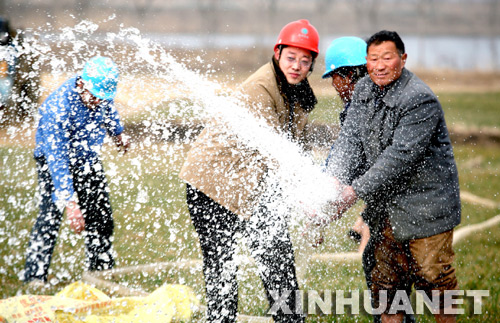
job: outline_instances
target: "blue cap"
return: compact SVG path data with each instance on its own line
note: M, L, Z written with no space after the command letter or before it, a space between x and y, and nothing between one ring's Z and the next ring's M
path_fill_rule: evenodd
M85 65L82 72L81 77L84 82L86 88L96 97L103 100L110 100L115 98L119 74L117 66L111 58L105 57L97 56L90 59Z
M366 64L366 54L367 44L363 39L356 37L341 37L333 40L326 52L325 57L325 72L321 78L327 78L331 76L330 73L338 68L348 66L358 66Z

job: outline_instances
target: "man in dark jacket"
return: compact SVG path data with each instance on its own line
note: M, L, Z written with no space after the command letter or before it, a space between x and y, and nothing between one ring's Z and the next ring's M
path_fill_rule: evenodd
M373 35L367 42L367 68L369 75L358 82L347 117L335 145L329 168L339 185L340 197L334 203L340 215L355 203L358 198L363 199L367 206L362 216L370 228L371 237L363 256L363 264L374 307L384 306L379 299L380 291L387 291L388 301L382 316L382 322L401 322L404 312L390 311L394 298L402 296L398 291L410 293L413 284L417 290L423 290L432 301L431 291L436 290L440 293L439 310L435 315L437 321L455 321L455 316L446 315L446 302L443 297L445 291L457 289L457 281L452 263L454 255L452 248L453 228L460 223L461 209L459 194L458 174L442 108L435 94L415 75L404 68L407 57L402 40L396 32L382 31Z

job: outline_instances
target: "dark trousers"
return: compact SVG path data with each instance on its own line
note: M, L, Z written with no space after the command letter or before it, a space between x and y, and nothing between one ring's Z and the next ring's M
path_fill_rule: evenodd
M294 256L286 222L278 216L268 212L265 205L248 221L241 220L234 214L195 188L187 184L187 203L193 224L199 236L203 260L207 306L207 322L236 322L238 303L237 265L233 258L238 238L243 237L247 238L251 254L256 260L259 273L265 288L268 301L272 306L277 295L282 295L287 291L291 292L286 301L286 305L293 313L285 313L280 310L273 316L274 322L303 322L303 315L295 313L295 292L299 289L295 271Z
M102 167L90 167L90 171L86 173L76 167L71 167L74 188L78 197L80 209L85 219L85 227L84 236L88 266L88 270L102 270L112 268L114 264L111 247L111 237L113 233L114 225L108 191L107 181ZM45 158L36 158L38 177L38 187L41 198L38 217L31 232L29 244L27 251L24 276L24 281L28 282L34 279L47 280L48 272L63 216L63 212L59 210L53 201L54 185Z

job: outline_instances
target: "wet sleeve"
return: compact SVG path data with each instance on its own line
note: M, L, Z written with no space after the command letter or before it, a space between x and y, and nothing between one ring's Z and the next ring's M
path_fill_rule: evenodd
M54 202L63 201L68 201L75 197L72 176L70 170L70 161L76 156L70 156L70 122L68 110L66 108L67 102L60 97L47 102L41 110L43 123L41 124L43 135L43 140L42 149L48 165L55 189L55 193L53 197Z
M113 101L110 101L105 107L105 118L104 120L107 131L109 135L114 137L119 135L123 132L124 128L119 116L118 112L116 109Z
M355 107L353 107L347 117L344 125L341 130L337 139L332 146L328 158L328 162L325 167L325 172L338 178L344 184L350 185L355 178L362 170L365 164L365 157L359 133L361 123L357 120L361 117L355 111Z

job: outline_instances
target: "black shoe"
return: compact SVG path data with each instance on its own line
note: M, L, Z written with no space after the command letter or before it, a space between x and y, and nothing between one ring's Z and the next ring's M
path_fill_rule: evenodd
M360 233L357 232L352 229L350 231L349 229L348 235L351 239L358 243L360 243L361 239L362 238Z

